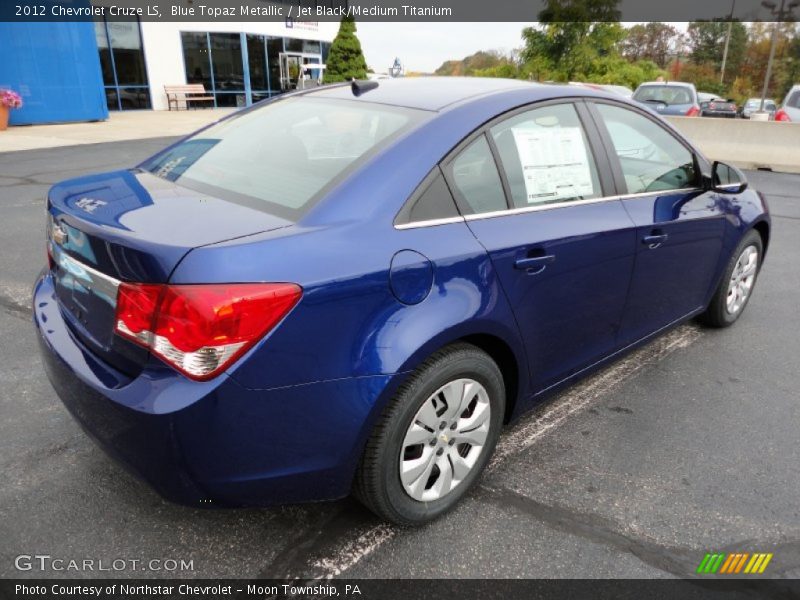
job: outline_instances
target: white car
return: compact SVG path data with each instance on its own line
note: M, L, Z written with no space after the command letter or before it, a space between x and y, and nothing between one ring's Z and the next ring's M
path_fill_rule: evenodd
M796 122L800 123L800 84L795 84L786 95L784 99L783 104L779 110L775 114L775 121L790 122Z

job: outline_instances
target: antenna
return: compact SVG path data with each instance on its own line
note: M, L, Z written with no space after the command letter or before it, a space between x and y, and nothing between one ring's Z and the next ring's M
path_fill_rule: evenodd
M351 90L354 96L359 97L360 95L378 87L379 83L376 81L360 81L353 78L351 85Z

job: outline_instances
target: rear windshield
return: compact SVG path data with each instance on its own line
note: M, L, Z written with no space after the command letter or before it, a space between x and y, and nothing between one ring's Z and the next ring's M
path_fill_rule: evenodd
M410 128L429 114L423 111L361 102L300 96L282 99L236 115L191 137L144 164L143 168L158 176L204 193L264 210L292 220L299 218L332 182L352 169L374 151Z
M668 105L679 104L693 104L691 88L682 86L671 85L667 86L648 85L640 87L633 96L633 99L642 102L654 102L663 103Z

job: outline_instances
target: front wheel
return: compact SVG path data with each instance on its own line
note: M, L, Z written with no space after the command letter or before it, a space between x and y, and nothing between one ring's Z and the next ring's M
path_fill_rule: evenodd
M401 525L419 525L432 520L451 509L476 481L494 450L503 422L505 399L503 379L498 367L488 355L472 345L460 343L436 352L411 376L388 405L368 442L356 475L354 495L380 517Z
M763 243L758 232L751 230L746 234L733 254L720 283L705 313L701 315L700 320L704 323L713 327L726 327L734 323L743 312L753 292L763 256Z

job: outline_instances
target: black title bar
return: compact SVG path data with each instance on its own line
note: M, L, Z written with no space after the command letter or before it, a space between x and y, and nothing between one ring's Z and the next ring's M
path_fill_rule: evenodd
M340 21L345 15L358 21L433 22L536 22L542 10L555 7L557 20L571 22L614 20L628 22L709 20L730 18L733 4L730 0L618 0L573 0L569 2L557 0L264 0L91 0L1 0L0 5L0 22L12 22L116 20L137 18L143 21L163 22L172 21L232 22L253 21ZM733 18L742 21L782 21L800 17L789 12L763 6L761 0L736 0Z

